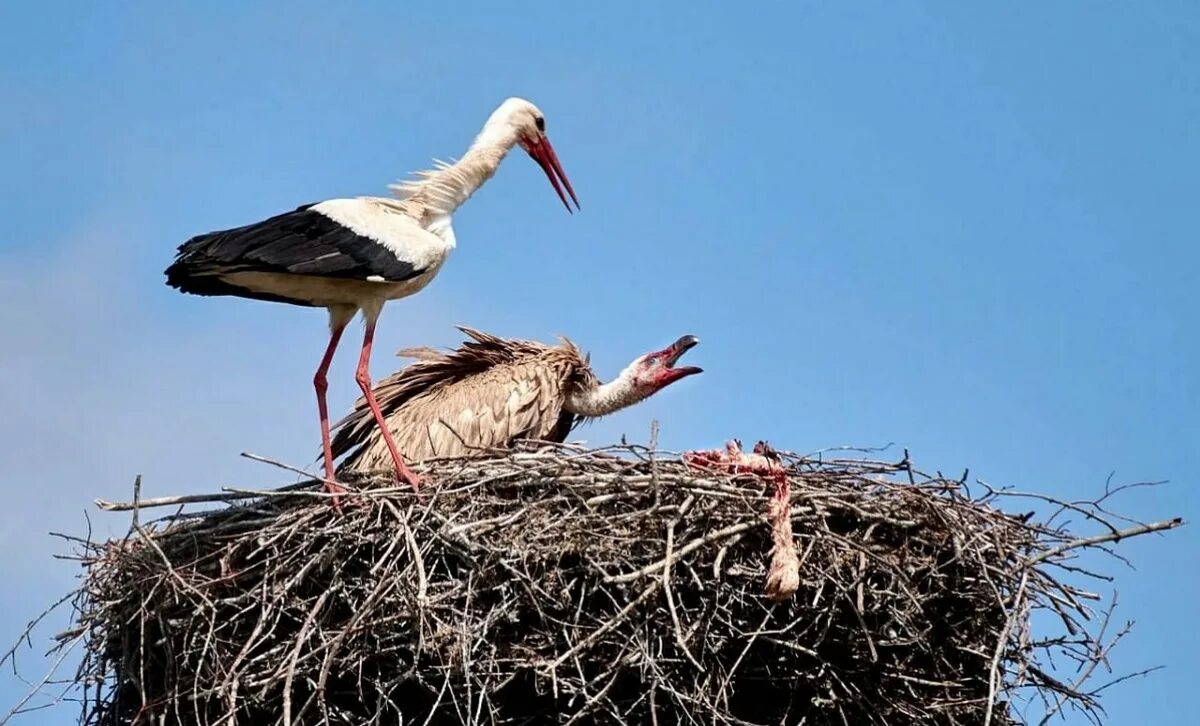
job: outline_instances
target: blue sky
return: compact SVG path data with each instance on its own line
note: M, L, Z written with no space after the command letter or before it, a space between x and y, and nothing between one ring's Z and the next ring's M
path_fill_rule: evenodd
M11 633L73 583L74 568L49 558L64 549L47 531L82 532L93 497L124 498L137 472L151 495L286 483L280 473L237 457L244 449L306 465L318 447L311 378L326 336L323 312L263 303L183 297L162 284L174 247L195 233L237 225L326 197L385 193L387 184L435 158L459 155L495 105L512 94L537 102L584 210L567 216L534 163L516 153L454 219L459 246L437 280L419 296L391 305L380 320L375 375L395 367L389 352L412 344L455 344L457 322L524 338L568 334L591 352L601 376L687 332L704 341L690 357L707 372L577 435L600 444L625 433L643 440L654 417L669 448L712 447L733 436L802 451L846 444L909 447L920 465L1068 498L1094 495L1106 481L1172 480L1126 498L1125 512L1147 518L1200 515L1193 490L1200 465L1200 307L1192 298L1200 267L1195 201L1200 185L1200 9L1189 3L870 4L605 3L587 7L529 1L511 9L446 3L158 3L104 4L6 3L0 10L0 189L6 230L0 241L3 488L0 633ZM1121 613L1139 626L1113 658L1118 672L1165 664L1166 670L1110 692L1111 723L1191 723L1196 666L1200 552L1194 528L1122 545L1139 569L1118 571ZM331 408L341 412L354 400L353 355L346 347L331 371ZM70 709L29 715L23 723L70 723ZM124 531L125 520L91 512L99 533ZM22 686L8 674L0 682L5 711Z

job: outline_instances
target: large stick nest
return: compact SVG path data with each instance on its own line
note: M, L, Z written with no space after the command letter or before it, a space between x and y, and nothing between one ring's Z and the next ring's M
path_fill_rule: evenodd
M85 545L86 574L74 637L85 640L86 724L467 723L1009 724L1026 722L1019 705L1033 701L1045 712L1071 705L1097 716L1096 698L1080 685L1106 651L1085 601L1096 597L1053 576L1074 550L1172 525L1164 523L1078 540L1057 526L1011 516L994 507L996 492L972 500L961 482L923 475L908 464L784 456L800 581L793 598L775 604L762 594L772 543L766 513L771 491L759 477L696 471L674 456L631 446L597 451L554 446L483 459L434 462L424 468L431 485L423 496L368 480L339 515L311 485L233 499L223 507L134 524L127 539ZM1062 654L1087 670L1078 682L1055 675L1045 662ZM1039 609L1053 613L1044 635L1031 632L1031 615Z

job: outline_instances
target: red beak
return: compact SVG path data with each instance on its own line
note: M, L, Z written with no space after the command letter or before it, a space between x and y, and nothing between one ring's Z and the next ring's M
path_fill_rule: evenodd
M529 142L522 144L531 157L538 163L546 174L549 180L568 212L573 212L563 191L564 185L571 199L575 203L576 209L580 208L579 202L551 144L548 138L544 136L539 141Z

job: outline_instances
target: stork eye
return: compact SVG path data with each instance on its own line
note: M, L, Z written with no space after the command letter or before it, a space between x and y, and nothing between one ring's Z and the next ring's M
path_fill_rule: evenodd
M539 116L535 118L535 124L537 128L540 132L545 132L545 121L544 117Z
M659 362L659 355L652 355L646 359L646 363L652 365L657 365Z

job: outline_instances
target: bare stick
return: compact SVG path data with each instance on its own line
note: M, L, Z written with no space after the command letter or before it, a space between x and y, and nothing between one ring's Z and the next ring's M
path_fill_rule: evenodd
M1183 518L1175 518L1168 520L1131 527L1122 530L1094 536L1070 540L1056 547L1050 549L1032 558L1027 562L1027 566L1031 567L1057 556L1065 552L1083 547L1088 547L1109 542L1114 542L1132 537L1149 533L1173 529L1183 524Z
M44 676L41 681L28 691L25 696L0 719L0 726L4 726L16 715L22 713L24 708L34 696L41 692L44 687L48 684L63 662L83 639L81 634L61 650L58 657Z
M101 499L93 500L99 509L106 511L128 511L138 508L142 509L169 506L176 506L195 503L222 502L234 501L247 498L246 494L227 493L222 493L168 496L143 499L138 502L113 502Z
M1009 634L1022 610L1023 599L1029 574L1027 569L1022 575L1020 582L1012 601L1009 606L1009 614L998 636L989 669L989 691L983 726L990 726L994 710L997 692L1000 686L1002 677L999 666L1008 641Z
M651 596L661 585L661 581L656 580L646 587L635 599L631 601L611 619L594 631L586 638L562 654L549 665L549 670L553 671L578 653L585 650L611 630L619 626L623 620L629 616L637 607Z

